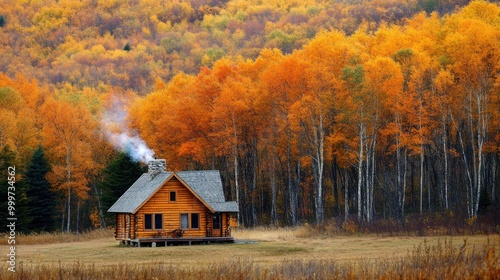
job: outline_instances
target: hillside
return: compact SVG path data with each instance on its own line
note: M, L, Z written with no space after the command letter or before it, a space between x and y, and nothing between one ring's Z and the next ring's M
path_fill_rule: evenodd
M93 0L75 1L67 0L53 1L0 1L0 71L12 77L19 73L28 78L34 78L41 82L60 86L69 83L79 88L113 86L145 94L151 90L157 77L167 81L180 71L190 74L197 74L200 66L212 66L215 61L223 57L239 57L255 59L263 48L278 48L285 54L300 48L322 30L340 29L347 34L352 34L362 22L370 23L370 28L376 29L381 22L392 23L403 23L405 19L423 10L438 10L444 14L469 1L442 2L409 0L402 1L394 0L321 1L315 0L304 1L216 0L193 0L97 1Z

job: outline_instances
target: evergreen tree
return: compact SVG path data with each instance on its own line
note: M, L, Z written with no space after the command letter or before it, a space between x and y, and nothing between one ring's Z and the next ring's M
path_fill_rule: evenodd
M28 228L29 230L38 232L43 231L52 231L55 227L55 195L50 189L50 183L47 181L46 176L51 169L42 147L39 146L32 157L25 175L25 180L28 185L27 192L29 210L31 221Z
M107 213L107 211L128 188L145 172L138 162L134 162L127 153L119 153L115 159L110 162L104 171L104 176L100 187L103 191L103 208L105 212L106 222L108 224L114 224L114 216Z
M8 194L8 188L12 185L9 185L8 175L9 167L15 167L14 159L15 161L15 155L8 145L5 145L0 152L0 175L2 179L0 181L0 195L2 198L0 201L0 219L5 222L9 216L8 207L8 202L7 198ZM0 232L4 232L8 231L8 228L4 226L5 227L1 227ZM17 213L14 211L15 217L17 217ZM15 188L17 185L17 181L14 184ZM18 192L13 192L16 194Z
M129 44L130 43L126 43L126 44L123 49L123 50L128 51L132 50L131 49L131 48Z

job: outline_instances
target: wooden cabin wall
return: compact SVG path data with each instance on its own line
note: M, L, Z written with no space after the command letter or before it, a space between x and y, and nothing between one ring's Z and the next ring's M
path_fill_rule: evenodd
M125 239L124 220L124 215L126 214L121 213L117 213L115 216L115 239L120 240L121 240Z
M115 216L115 239L120 240L126 240L135 238L136 229L135 222L135 217L133 214L127 213L117 213Z
M137 238L153 237L159 230L144 230L144 214L163 214L163 227L162 232L168 232L170 233L180 227L180 217L181 213L198 213L200 218L199 221L199 229L185 229L183 237L202 237L206 236L206 216L207 208L179 181L175 178L172 178L150 199L144 204L136 214L137 220ZM176 202L170 202L170 191L176 191Z

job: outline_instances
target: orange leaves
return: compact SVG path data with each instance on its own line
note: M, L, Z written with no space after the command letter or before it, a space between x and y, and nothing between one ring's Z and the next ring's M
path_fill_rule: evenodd
M72 104L66 101L57 101L50 98L44 105L42 109L43 128L41 134L44 140L42 144L49 149L49 157L53 163L53 170L48 176L53 185L63 189L73 189L80 198L85 199L87 195L88 188L86 175L92 168L92 161L89 146L93 131L97 125L92 119L87 109L79 104Z

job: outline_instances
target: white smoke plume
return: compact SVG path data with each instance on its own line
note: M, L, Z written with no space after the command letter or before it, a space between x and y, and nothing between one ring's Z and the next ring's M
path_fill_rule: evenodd
M144 140L139 136L138 132L127 127L127 115L125 102L122 97L112 97L107 107L108 109L104 112L100 124L106 135L107 140L117 149L128 154L134 161L138 161L146 163L154 159L154 151L148 147Z
M132 131L128 131L119 133L107 132L106 134L108 139L113 146L118 149L128 154L134 161L138 161L146 163L154 159L154 151L146 146L146 142L137 135L133 136L131 135Z

